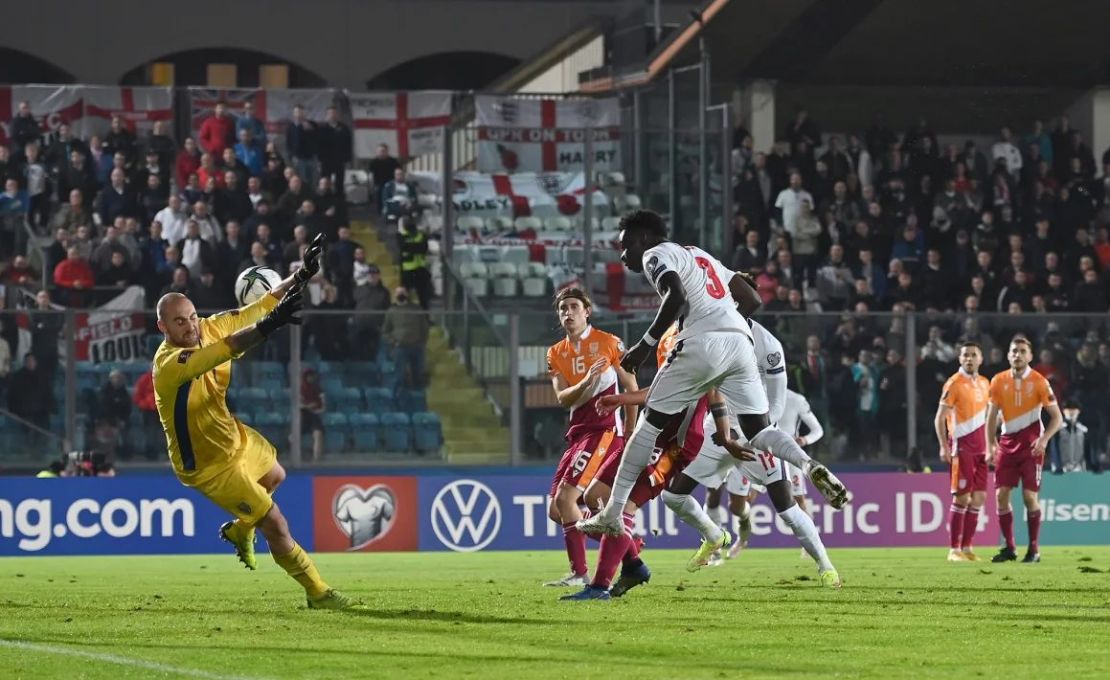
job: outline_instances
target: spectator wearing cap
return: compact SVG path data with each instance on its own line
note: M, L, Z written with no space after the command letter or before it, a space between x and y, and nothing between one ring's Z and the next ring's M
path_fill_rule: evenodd
M293 107L293 119L287 127L286 132L287 155L297 176L307 183L314 183L317 175L316 160L318 149L318 134L315 126L307 117L304 107L299 104Z
M317 130L317 151L320 162L321 175L329 178L340 201L344 201L345 173L347 164L351 162L353 151L353 140L350 128L340 120L336 106L329 106L326 111L324 123Z
M201 125L199 133L200 147L214 158L221 158L225 149L235 144L235 122L227 113L224 102L218 102L215 107L214 114L205 119Z

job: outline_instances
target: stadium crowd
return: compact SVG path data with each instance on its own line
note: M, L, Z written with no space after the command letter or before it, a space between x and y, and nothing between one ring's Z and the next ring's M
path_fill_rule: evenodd
M968 339L981 343L987 360L982 372L989 377L1005 368L1004 350L1017 331L1032 335L1040 356L1036 368L1050 379L1060 397L1079 408L1090 435L1088 467L1095 466L1106 445L1110 354L1105 316L1110 307L1110 148L1102 156L1101 172L1081 133L1062 117L1050 132L1040 120L1023 137L1004 127L990 148L980 149L973 140L942 147L927 121L921 119L900 136L879 117L861 134L825 135L807 111L801 109L769 152L755 152L751 135L741 126L734 134L735 249L731 265L754 274L767 312L839 312L831 321L782 314L774 323L790 355L798 359L795 382L846 438L849 455L867 459L905 439L907 313L916 311L916 367L919 422L927 423L955 359L955 343ZM1029 324L1017 317L1029 313L1058 315L1056 319ZM933 450L928 428L922 428L918 441ZM1015 315L1010 320L981 315L981 311ZM1065 313L1099 315L1082 319ZM868 315L879 310L892 316Z

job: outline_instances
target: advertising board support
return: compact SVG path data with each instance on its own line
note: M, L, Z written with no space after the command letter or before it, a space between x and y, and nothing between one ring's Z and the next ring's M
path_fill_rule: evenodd
M512 314L509 319L509 348L510 406L510 428L511 458L513 466L521 465L523 456L522 435L522 414L523 406L520 367L520 341L519 314Z
M442 208L443 226L441 249L441 257L444 263L452 263L454 244L454 226L456 218L453 198L454 188L453 183L454 165L453 128L450 123L444 127L443 136L444 140L442 152L442 174L440 183L441 191L440 199ZM444 268L442 277L443 283L443 297L447 311L453 311L455 303L453 290L455 283L454 278Z
M583 286L587 296L592 299L593 295L592 287L593 271L593 245L592 240L593 232L592 223L594 212L594 179L593 164L594 142L592 129L587 129L584 138L584 188L583 199L584 203L583 218L584 239L583 250Z

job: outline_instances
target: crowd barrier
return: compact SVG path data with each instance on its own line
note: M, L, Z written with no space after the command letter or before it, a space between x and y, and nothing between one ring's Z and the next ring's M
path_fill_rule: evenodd
M547 518L549 474L488 470L479 472L439 470L410 475L290 475L276 495L295 537L313 551L453 551L562 549L561 529ZM0 555L174 554L227 552L216 533L226 514L169 475L91 479L0 479ZM944 474L861 473L842 476L854 493L853 503L837 513L812 496L815 521L829 547L947 546L948 476ZM1044 479L1042 541L1043 545L1110 545L1110 499L1105 478L1084 473ZM698 538L657 500L638 513L636 529L651 548L692 548ZM753 548L796 546L796 541L763 496L753 508ZM986 548L999 542L992 501L981 516L977 544ZM1019 511L1018 542L1024 540Z

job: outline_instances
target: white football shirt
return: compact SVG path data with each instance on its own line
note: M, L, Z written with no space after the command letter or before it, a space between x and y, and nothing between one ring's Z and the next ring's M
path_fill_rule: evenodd
M643 270L650 284L659 292L659 280L666 271L673 271L678 275L686 297L686 303L679 318L679 341L704 333L719 331L743 333L750 338L752 333L747 323L737 310L728 285L735 274L714 257L700 248L692 246L684 247L668 241L647 250L643 256Z

